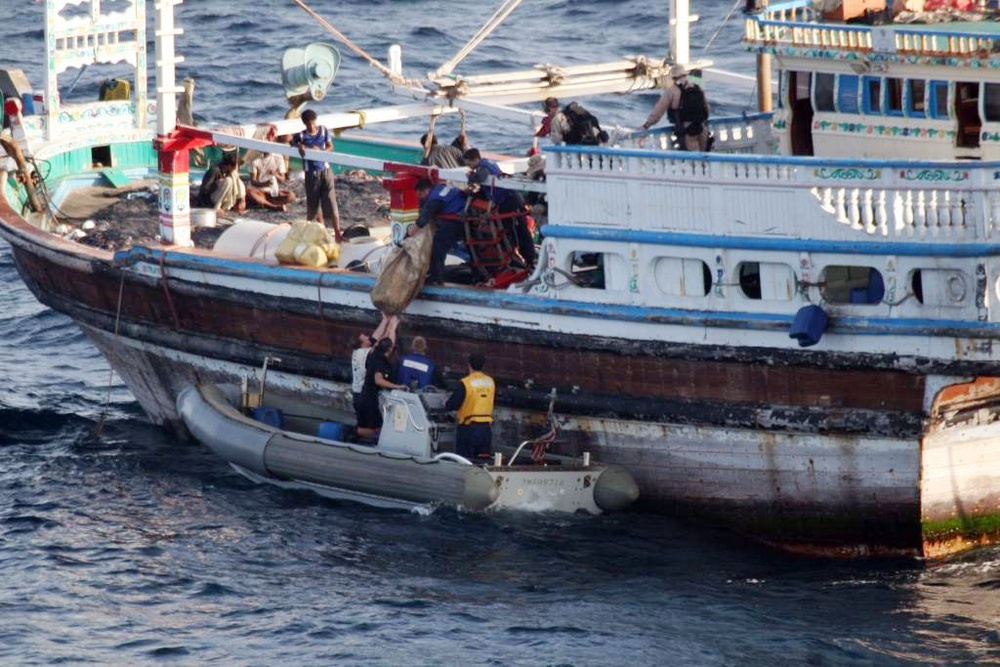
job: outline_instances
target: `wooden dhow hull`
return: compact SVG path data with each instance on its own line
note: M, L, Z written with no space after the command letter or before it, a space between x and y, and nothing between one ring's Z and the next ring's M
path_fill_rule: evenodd
M564 454L590 451L598 459L626 467L640 484L641 507L726 526L786 549L822 555L921 555L930 544L936 553L952 550L953 516L934 541L921 528L922 497L951 480L947 473L935 483L924 469L922 442L929 383L965 369L941 367L938 376L911 372L888 355L854 355L791 350L783 354L737 347L684 345L614 337L615 322L575 313L539 297L444 286L428 288L405 316L406 335L424 335L440 366L455 375L469 351L484 349L500 386L497 433L511 437L539 425L552 388L557 391ZM177 428L176 397L184 387L197 382L236 382L258 370L266 356L282 359L268 374L269 391L349 405L349 360L353 339L378 319L367 297L374 279L365 275L273 266L258 261L221 258L197 251L138 249L114 257L40 232L0 204L4 237L10 242L17 269L38 299L77 321L137 397L152 421ZM540 317L577 318L568 328L598 327L588 335L565 333L540 325ZM989 507L977 505L975 512L988 527ZM948 515L947 500L936 505L938 516Z

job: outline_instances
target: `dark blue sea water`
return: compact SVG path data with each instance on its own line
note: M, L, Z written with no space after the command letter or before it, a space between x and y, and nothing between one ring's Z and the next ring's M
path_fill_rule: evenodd
M8 246L0 244L0 636L0 664L305 664L536 665L974 664L1000 661L1000 548L985 548L945 562L819 562L788 558L689 523L642 514L580 518L469 515L442 509L429 515L380 510L252 485L201 447L177 442L147 422L123 385L72 322L37 304L17 278ZM282 48L326 36L291 2L233 3L220 0L190 0L178 9L188 33L180 39L181 76L197 76L196 113L205 121L246 121L283 112L277 64ZM665 3L634 0L527 2L503 29L468 59L469 69L608 59L632 52L663 53ZM391 42L402 42L408 72L423 73L451 56L493 10L492 5L441 0L315 0L315 7L372 54L381 58ZM5 26L0 33L0 67L21 65L40 88L41 4L0 0ZM388 101L386 86L366 64L347 56L333 93L318 109L353 108ZM641 123L654 95L593 104L605 125ZM474 142L494 148L522 148L528 141L523 127L469 126ZM731 5L715 0L694 4L704 20L694 28L693 53L699 56ZM710 55L730 70L741 66L740 24L722 31ZM736 112L749 105L750 92L720 83L709 90L716 108ZM112 68L82 75L75 94L90 96Z

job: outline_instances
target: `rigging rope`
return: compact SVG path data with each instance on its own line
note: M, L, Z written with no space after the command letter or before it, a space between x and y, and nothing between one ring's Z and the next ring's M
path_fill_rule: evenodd
M709 39L702 51L702 53L707 53L713 43L728 23L737 9L737 8L745 6L745 0L735 0L733 7L731 9L727 15L721 22L719 26Z
M384 65L369 55L345 35L309 6L302 0L291 0L312 17L323 27L357 55L361 57L396 84L406 84L407 80Z
M470 53L505 20L508 15L515 10L522 0L506 0L501 6L459 52L453 58L446 62L432 74L436 77L448 76L459 63L463 59Z
M428 159L433 146L435 133L434 130L437 118L437 114L431 114L427 134L427 138L424 146L423 157L424 159Z

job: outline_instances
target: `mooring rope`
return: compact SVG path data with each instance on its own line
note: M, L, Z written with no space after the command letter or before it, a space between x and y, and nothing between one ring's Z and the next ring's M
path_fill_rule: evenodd
M181 327L177 313L170 291L168 283L168 272L165 263L165 252L161 251L159 265L160 263L161 281L166 299L174 322L175 328L179 331Z
M97 425L95 431L97 437L101 436L103 432L103 427L105 423L110 402L114 371L109 362L109 376L105 402ZM124 269L122 272L117 301L116 312L114 323L114 328L113 347L117 348L120 340L119 336L120 316L122 306L125 277Z

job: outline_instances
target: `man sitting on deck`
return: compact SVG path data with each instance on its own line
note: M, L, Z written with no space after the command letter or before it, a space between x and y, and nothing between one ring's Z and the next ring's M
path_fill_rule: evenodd
M203 207L223 211L235 210L240 213L246 212L246 188L239 176L238 171L238 155L234 152L225 154L220 162L214 166L205 174L198 192L197 205Z

